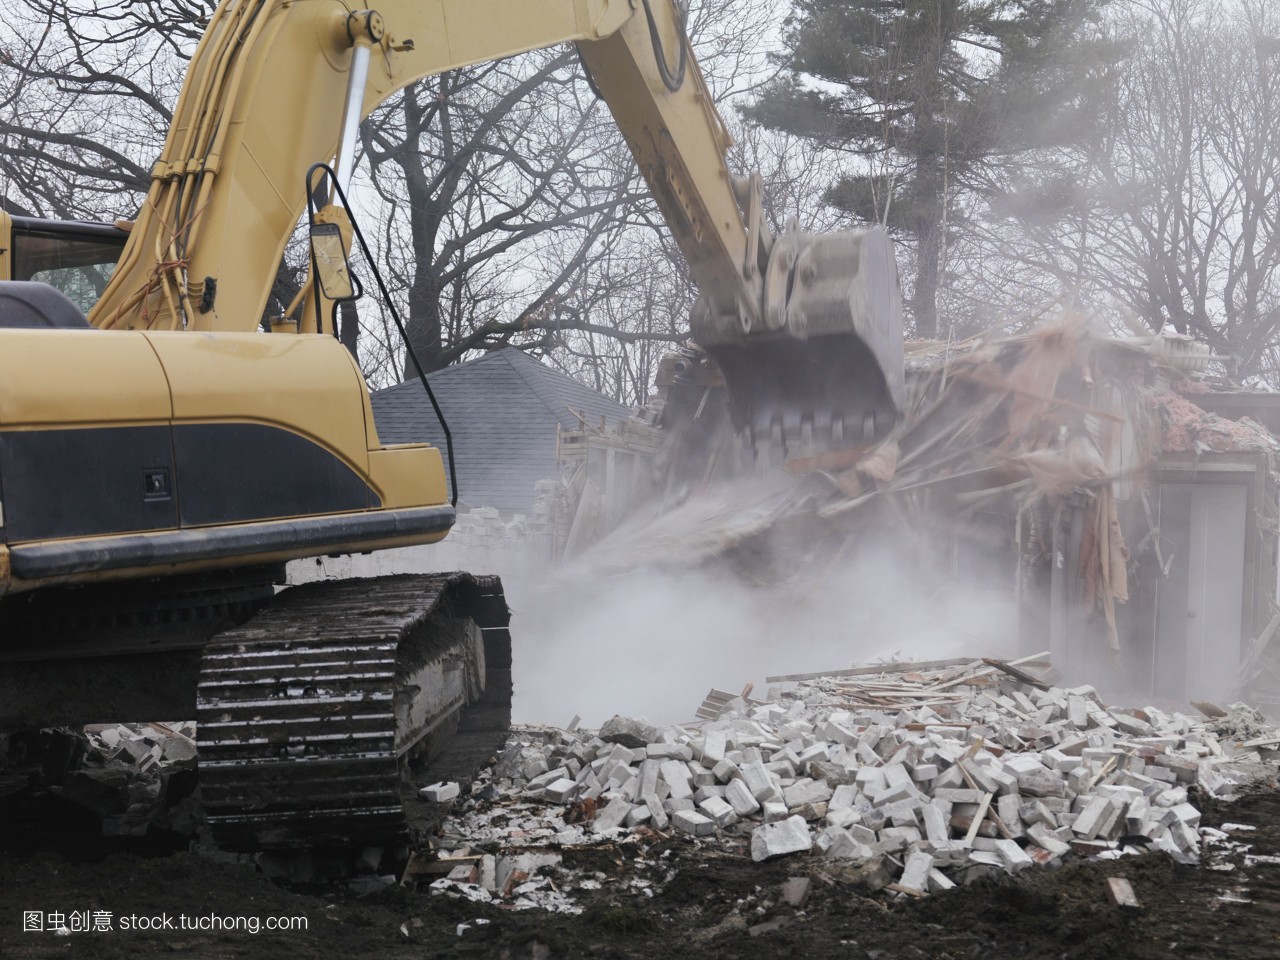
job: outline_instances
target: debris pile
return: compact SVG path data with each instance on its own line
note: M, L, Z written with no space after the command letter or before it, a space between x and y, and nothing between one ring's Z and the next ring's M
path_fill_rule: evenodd
M538 889L532 875L544 864L524 863L520 848L560 849L629 837L644 839L677 834L744 850L755 861L808 852L859 866L868 883L919 896L995 871L1012 872L1074 856L1112 856L1152 849L1186 862L1198 861L1202 844L1192 788L1220 798L1258 774L1261 756L1220 738L1206 722L1156 708L1121 709L1104 704L1092 687L1054 687L1027 661L944 661L864 667L832 674L782 678L765 703L734 697L707 723L660 727L616 716L598 731L548 730L515 738L448 825L442 844L467 859L433 888L485 899L525 897ZM513 873L486 864L485 848L516 859Z
M182 723L91 724L81 729L62 731L77 747L69 758L68 770L51 789L66 800L86 808L101 817L104 836L144 836L151 826L187 835L196 833L200 808L198 798L193 794L196 763L195 722L190 720ZM187 781L174 788L174 780L181 775Z
M1151 392L1151 401L1160 412L1163 426L1161 446L1165 452L1187 452L1199 455L1210 452L1252 452L1274 455L1280 452L1280 444L1266 428L1248 417L1233 420L1205 411L1184 396L1168 390L1157 390Z

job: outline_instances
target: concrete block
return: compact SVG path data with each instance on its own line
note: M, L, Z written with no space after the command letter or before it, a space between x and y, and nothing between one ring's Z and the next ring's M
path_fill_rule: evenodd
M659 763L660 776L670 789L672 798L680 799L691 798L693 793L690 774L688 768L683 762L676 760L666 760Z
M578 784L569 778L560 778L545 786L543 794L544 798L553 803L565 804L570 802L575 796L579 788Z
M872 804L877 807L908 799L919 797L921 793L909 779L905 782L897 785L888 786L884 789L871 795Z
M1018 793L1018 775L1007 771L993 764L985 768L987 775L996 785L995 793L999 796L1014 795Z
M795 766L790 760L784 759L772 760L763 764L764 769L772 775L780 779L794 779L798 773Z
M695 789L704 786L710 786L716 784L717 780L711 770L696 761L691 760L686 762L692 784Z
M1070 851L1070 845L1057 838L1043 823L1037 823L1027 829L1027 836L1036 844L1047 851L1050 855L1056 857L1064 855Z
M626 827L631 828L649 822L652 818L652 814L647 805L641 804L633 807L629 812L624 822Z
M998 797L996 803L996 811L1001 820L1013 836L1017 837L1022 835L1023 828L1019 812L1021 805L1021 798L1016 794L1011 794Z
M877 835L875 831L863 824L853 824L846 828L850 836L857 842L868 845L875 843L877 839Z
M1165 754L1156 757L1152 762L1155 766L1173 771L1178 781L1189 784L1194 783L1198 771L1199 759L1172 754ZM1154 775L1150 767L1146 771L1148 775Z
M767 801L762 804L762 808L763 818L765 823L774 823L787 819L790 815L788 810L785 804L779 801ZM798 819L803 821L803 817Z
M1040 797L1053 797L1064 798L1067 793L1067 782L1051 774L1034 774L1028 773L1017 776L1017 787L1019 792L1025 796Z
M1070 807L1070 802L1067 798L1045 797L1039 799L1039 803L1056 817L1060 817L1065 812L1069 811Z
M496 857L492 855L483 855L479 861L478 870L477 884L489 892L496 892Z
M833 809L829 807L825 820L828 825L843 828L847 828L861 821L861 812L851 807L844 807Z
M950 839L950 831L947 823L948 815L944 812L939 803L936 801L923 806L921 813L927 839L934 844L944 843Z
M856 771L854 780L864 793L871 794L884 789L886 785L883 769L876 767L862 767Z
M731 780L725 789L725 799L739 816L747 816L755 813L760 809L760 805L746 785L741 779Z
M717 797L724 799L726 791L726 787L716 785L710 786L701 786L696 789L692 798L696 804L700 804L701 802L709 797Z
M811 744L800 751L797 755L797 765L802 768L811 762L827 762L829 759L829 752L828 745L824 742Z
M529 788L544 788L549 784L559 779L564 778L570 775L568 768L564 766L559 766L529 780L528 785Z
M794 807L788 808L791 813L802 817L807 820L819 820L827 817L828 805L824 802L807 803Z
M941 771L935 780L933 786L935 794L940 789L969 789L958 766L953 765Z
M922 806L921 801L916 799L907 799L884 805L881 809L889 823L894 826L919 826L919 812Z
M673 813L671 819L672 826L676 829L694 836L701 836L714 835L716 828L716 823L710 818L691 810L680 810Z
M934 858L928 854L917 850L907 856L904 866L904 871L898 882L903 887L921 892L926 892L928 888L929 875L934 868Z
M882 769L887 787L913 785L910 772L901 761L892 763L887 763Z
M664 807L670 815L680 811L692 811L696 809L696 805L692 797L678 798L672 797L663 802Z
M860 740L859 734L844 724L829 720L820 728L820 734L827 740L851 746L855 746Z
M1033 864L1031 857L1015 842L1011 840L1004 839L996 841L996 852L1000 858L1003 867L1010 873L1017 873Z
M1123 814L1127 804L1121 800L1109 798L1111 808L1101 822L1097 832L1097 839L1103 839L1114 840L1122 834L1124 825Z
M1126 713L1120 710L1111 710L1110 715L1119 729L1132 736L1145 736L1154 733L1152 726L1139 718Z
M460 785L455 782L439 782L422 788L419 792L421 797L430 802L443 803L457 798L460 793Z
M803 763L800 769L812 779L822 781L834 790L839 786L851 784L853 780L854 770L834 762L812 760Z
M781 885L780 898L781 902L798 910L803 909L807 902L810 890L810 879L806 877L790 877Z
M833 828L835 832L829 836L830 841L825 852L827 857L842 859L869 859L873 854L870 844L856 838L846 830L840 830Z
M736 822L738 816L733 807L724 799L717 797L709 797L698 804L698 810L705 816L713 820L718 827L724 827Z
M711 770L718 783L726 784L732 779L743 776L737 764L727 757L717 762Z
M629 747L645 747L660 740L661 733L658 728L642 720L615 715L602 726L599 732L600 739L608 743L616 743Z
M727 733L722 730L707 730L704 735L702 747L702 761L705 766L710 766L714 770L717 764L724 760L727 747Z
M692 748L687 744L658 743L646 744L645 750L647 758L661 760L674 759L684 761L692 760Z
M946 891L954 888L956 884L948 878L939 869L935 868L930 870L929 877L929 891L934 893Z
M1185 787L1164 788L1163 790L1152 798L1152 805L1160 807L1171 808L1187 802L1188 793Z
M637 774L628 764L621 762L611 762L607 766L606 775L599 777L609 788L620 787Z
M1007 754L1001 758L1002 769L1015 776L1024 773L1044 773L1048 766L1044 761L1042 753L1032 752Z
M828 801L833 796L833 790L824 782L802 778L783 790L783 799L788 807L793 809L803 805Z
M1087 840L1091 840L1098 836L1108 818L1113 812L1113 804L1109 799L1099 796L1094 796L1088 800L1072 825L1075 834Z
M857 786L853 784L842 784L834 788L828 803L829 809L852 808L859 793Z
M757 862L792 853L810 851L813 841L810 829L802 817L793 816L774 822L768 822L753 830L751 840L751 854L753 861Z
M614 798L602 809L598 810L596 817L592 824L593 833L602 834L618 828L622 825L632 808L631 804L620 798Z
M955 788L936 788L933 792L933 799L950 803L980 803L984 795L982 791L965 788L961 789Z
M905 845L914 845L923 839L920 829L915 826L892 826L883 828L880 832L880 838L882 842L894 839L901 839L905 841Z
M759 761L744 763L741 768L743 779L753 796L762 803L768 801L781 800L782 796L781 792L776 785L772 776Z
M652 825L657 829L662 830L667 828L669 824L669 818L665 809L661 801L654 796L649 796L644 799L644 803L646 807L650 812Z
M1193 805L1189 803L1181 803L1171 808L1172 812L1179 822L1183 823L1193 829L1198 828L1201 815L1199 810Z
M878 855L895 854L905 849L909 845L908 838L899 834L887 836L870 845L873 855Z
M1198 860L1200 850L1200 843L1198 831L1190 824L1178 820L1169 829L1169 834L1181 850L1195 855Z
M1121 802L1126 805L1143 796L1142 791L1136 788L1119 784L1100 783L1094 790L1097 795Z
M881 759L872 747L864 742L859 742L854 749L860 763L866 765L874 765L879 763Z

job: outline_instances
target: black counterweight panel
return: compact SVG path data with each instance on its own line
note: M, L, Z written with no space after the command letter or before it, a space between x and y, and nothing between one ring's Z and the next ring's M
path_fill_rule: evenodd
M260 424L213 423L209 424L175 424L173 428L181 523L185 527L243 521L362 510L382 505L380 500L359 475L326 449L292 432Z
M0 432L0 473L6 537L10 543L170 528L177 526L177 508L170 481L174 471L168 425L149 426Z

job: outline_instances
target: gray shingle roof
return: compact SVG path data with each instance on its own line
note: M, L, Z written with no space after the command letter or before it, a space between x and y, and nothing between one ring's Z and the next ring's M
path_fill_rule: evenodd
M556 427L575 429L581 424L571 411L580 411L594 424L603 416L613 424L629 417L627 408L537 361L518 349L506 348L427 375L453 435L461 501L471 506L490 506L505 510L527 510L532 504L535 481L556 476ZM415 379L373 393L372 402L379 438L384 443L430 442L444 449L444 437L422 385Z

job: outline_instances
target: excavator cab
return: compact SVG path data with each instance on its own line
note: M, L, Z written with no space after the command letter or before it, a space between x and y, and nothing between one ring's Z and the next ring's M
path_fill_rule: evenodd
M114 225L75 221L53 221L10 215L0 210L0 281L32 282L51 286L78 307L81 315L77 326L86 326L83 316L100 296L122 252L129 233ZM0 311L0 325L16 316L8 311Z

